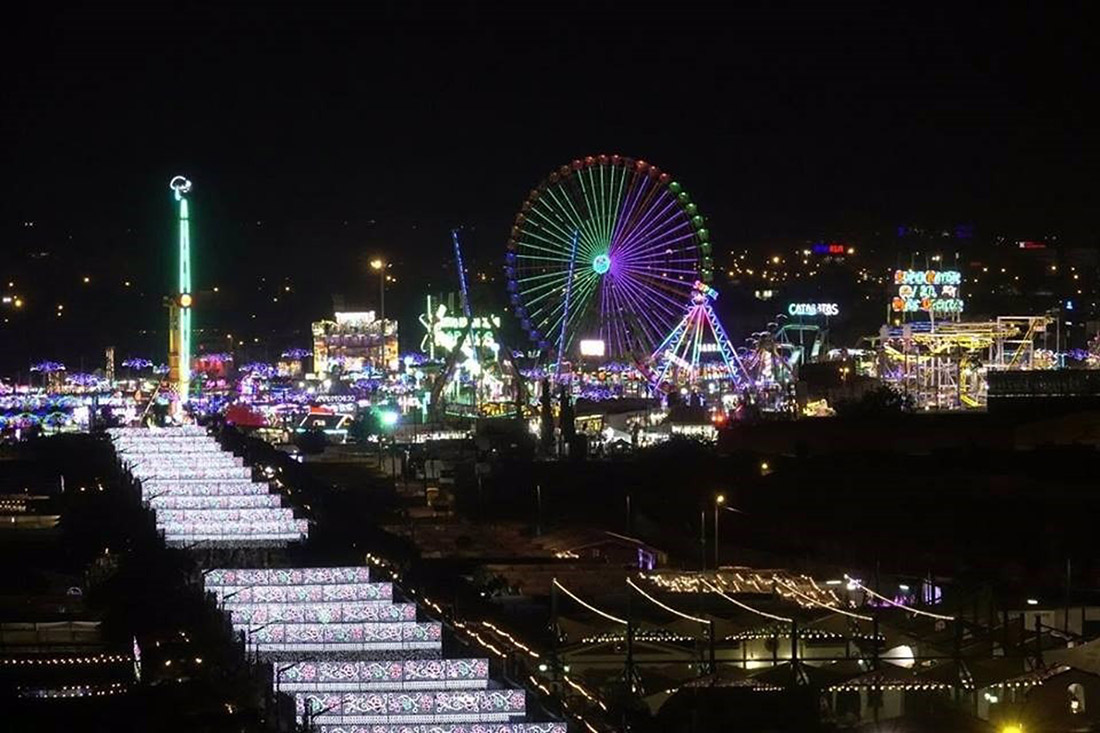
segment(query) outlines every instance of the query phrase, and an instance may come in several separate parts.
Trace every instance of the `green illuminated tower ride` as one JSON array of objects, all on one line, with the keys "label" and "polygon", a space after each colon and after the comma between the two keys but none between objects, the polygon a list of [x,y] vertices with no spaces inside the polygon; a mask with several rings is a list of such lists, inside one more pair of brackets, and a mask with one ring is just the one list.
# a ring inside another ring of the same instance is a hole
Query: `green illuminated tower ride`
[{"label": "green illuminated tower ride", "polygon": [[181,405],[188,401],[191,375],[191,308],[192,304],[191,283],[189,208],[187,196],[191,189],[191,182],[183,176],[175,176],[169,184],[178,203],[179,231],[179,284],[175,306],[178,310],[174,319],[170,349],[176,361],[173,377]]}]

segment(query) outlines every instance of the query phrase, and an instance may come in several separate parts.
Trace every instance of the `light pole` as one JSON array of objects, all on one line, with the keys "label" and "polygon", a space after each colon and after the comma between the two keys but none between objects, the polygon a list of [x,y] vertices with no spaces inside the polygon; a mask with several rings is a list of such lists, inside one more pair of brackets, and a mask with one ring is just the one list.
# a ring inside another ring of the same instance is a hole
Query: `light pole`
[{"label": "light pole", "polygon": [[375,258],[370,261],[370,265],[371,269],[378,271],[380,276],[380,322],[379,320],[380,332],[379,355],[378,366],[379,370],[384,372],[385,368],[386,350],[385,302],[384,301],[387,264],[382,258]]},{"label": "light pole", "polygon": [[715,496],[714,507],[714,564],[716,572],[720,566],[719,561],[719,521],[718,523],[719,510],[725,502],[726,496],[720,493]]},{"label": "light pole", "polygon": [[719,511],[723,510],[739,514],[745,514],[742,510],[725,505],[726,498],[724,494],[719,494],[715,497],[714,512],[714,530],[715,552],[715,566],[716,572],[719,567],[719,515]]},{"label": "light pole", "polygon": [[542,499],[541,484],[536,484],[537,519],[536,524],[536,538],[542,535]]},{"label": "light pole", "polygon": [[700,533],[699,537],[701,557],[701,570],[706,571],[706,564],[707,554],[705,550],[705,518],[706,514],[705,507],[700,510]]},{"label": "light pole", "polygon": [[384,324],[385,316],[384,302],[385,282],[385,272],[387,265],[385,261],[379,258],[375,258],[370,261],[370,265],[371,269],[378,271],[380,275],[380,319]]}]

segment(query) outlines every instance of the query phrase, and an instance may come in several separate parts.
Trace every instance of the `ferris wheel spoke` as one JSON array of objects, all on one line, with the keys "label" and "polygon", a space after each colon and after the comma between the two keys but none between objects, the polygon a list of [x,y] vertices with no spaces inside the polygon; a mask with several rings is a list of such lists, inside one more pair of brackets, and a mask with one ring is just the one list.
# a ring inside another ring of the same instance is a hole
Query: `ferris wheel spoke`
[{"label": "ferris wheel spoke", "polygon": [[663,204],[668,200],[675,202],[675,197],[671,196],[666,190],[650,184],[648,178],[642,177],[641,182],[640,196],[631,215],[628,228],[625,233],[630,233],[646,226],[655,214],[661,210]]},{"label": "ferris wheel spoke", "polygon": [[573,299],[569,316],[569,323],[565,326],[571,333],[567,334],[566,347],[568,349],[579,329],[581,324],[589,320],[587,314],[593,304],[593,295],[600,278],[592,271],[590,275],[574,286]]},{"label": "ferris wheel spoke", "polygon": [[569,195],[567,191],[562,191],[565,205],[559,200],[558,196],[553,189],[548,189],[547,192],[561,211],[566,215],[574,229],[578,231],[581,235],[579,244],[586,253],[590,246],[589,242],[593,239],[590,221],[580,215],[573,203],[573,197]]},{"label": "ferris wheel spoke", "polygon": [[[591,175],[591,168],[577,172],[577,183],[583,197],[586,210],[590,213],[591,231],[592,241],[588,243],[593,248],[598,248],[600,239],[602,239],[602,218],[603,214],[600,195],[595,190]],[[590,253],[587,247],[584,253],[586,260]],[[589,173],[587,185],[585,179],[585,172]]]},{"label": "ferris wheel spoke", "polygon": [[620,240],[624,235],[634,229],[645,215],[650,206],[650,201],[653,195],[653,191],[648,185],[648,178],[635,175],[630,182],[633,195],[621,215],[622,225],[616,235],[616,240]]},{"label": "ferris wheel spoke", "polygon": [[619,211],[617,211],[610,241],[615,242],[619,240],[623,231],[629,227],[632,213],[641,194],[641,189],[634,185],[633,179],[627,184],[625,174],[623,178],[624,183],[627,187],[625,198],[621,199],[621,205]]},{"label": "ferris wheel spoke", "polygon": [[[629,282],[631,288],[638,293],[644,293],[652,303],[653,307],[663,310],[667,316],[677,315],[681,313],[686,305],[690,288],[684,281],[655,277],[636,276],[628,271],[624,275],[623,279]],[[666,283],[659,283],[662,279]]]},{"label": "ferris wheel spoke", "polygon": [[[595,236],[594,247],[589,251],[585,252],[587,259],[595,258],[596,254],[606,253],[607,249],[607,235],[604,229],[604,219],[607,215],[606,206],[606,200],[602,189],[597,188],[595,178],[591,167],[577,175],[577,181],[581,186],[587,208],[592,211],[593,219],[593,229]],[[584,173],[588,173],[586,185]]]},{"label": "ferris wheel spoke", "polygon": [[621,268],[622,272],[638,278],[656,280],[665,280],[674,284],[679,283],[679,287],[685,289],[685,292],[690,289],[691,282],[685,285],[681,276],[687,275],[696,276],[695,269],[687,269],[668,266],[676,263],[660,262],[654,263],[637,265],[627,264]]},{"label": "ferris wheel spoke", "polygon": [[682,258],[672,258],[662,253],[650,255],[649,257],[632,260],[620,264],[621,268],[643,273],[650,270],[674,271],[679,274],[690,273],[695,274],[694,260],[686,260]]},{"label": "ferris wheel spoke", "polygon": [[[577,172],[577,184],[584,202],[584,209],[590,214],[587,218],[587,227],[578,244],[578,256],[582,262],[591,261],[601,250],[599,227],[599,220],[598,201],[592,198],[585,184],[583,172]],[[580,215],[574,206],[574,212]]]},{"label": "ferris wheel spoke", "polygon": [[605,189],[605,181],[604,168],[599,166],[598,171],[599,181],[597,185],[596,180],[597,175],[594,173],[592,167],[588,169],[590,184],[596,188],[597,192],[597,199],[599,206],[598,216],[599,220],[599,227],[598,227],[600,238],[606,248],[609,241],[608,234],[608,227],[614,208],[607,191]]},{"label": "ferris wheel spoke", "polygon": [[665,221],[658,227],[651,228],[645,232],[639,232],[632,235],[629,241],[623,242],[620,246],[620,257],[632,253],[665,248],[679,241],[694,240],[694,236],[691,223],[683,218],[678,218],[674,215]]},{"label": "ferris wheel spoke", "polygon": [[[625,347],[631,352],[647,352],[651,350],[653,344],[661,338],[664,325],[658,317],[639,299],[638,294],[620,286],[615,290],[616,296],[621,303],[621,312],[631,321],[630,325],[636,330],[633,344],[624,342]],[[626,338],[625,330],[622,337]]]},{"label": "ferris wheel spoke", "polygon": [[696,263],[696,258],[692,257],[686,257],[682,254],[673,253],[669,254],[667,247],[657,251],[650,252],[642,256],[633,257],[626,259],[620,257],[620,261],[626,266],[652,266],[660,264],[669,265],[685,265],[690,267]]},{"label": "ferris wheel spoke", "polygon": [[[559,212],[553,211],[542,211],[537,205],[531,208],[531,213],[536,214],[543,223],[543,230],[546,231],[547,235],[555,237],[555,241],[561,244],[568,252],[571,247],[572,235],[573,227],[570,226],[568,221]],[[545,208],[549,209],[548,204]]]},{"label": "ferris wheel spoke", "polygon": [[528,288],[526,292],[532,295],[539,293],[538,297],[533,297],[528,300],[532,304],[559,290],[563,293],[565,285],[564,278],[558,278],[553,281],[541,283]]},{"label": "ferris wheel spoke", "polygon": [[676,199],[664,191],[656,191],[651,188],[642,192],[642,196],[631,213],[627,229],[622,233],[627,239],[632,234],[645,229],[654,217],[662,213],[667,205],[676,203]]},{"label": "ferris wheel spoke", "polygon": [[606,277],[601,283],[601,303],[603,304],[602,317],[599,327],[600,337],[611,347],[612,353],[622,354],[627,352],[625,345],[625,331],[626,325],[622,323],[623,307],[612,284],[612,279]]},{"label": "ferris wheel spoke", "polygon": [[[592,185],[586,185],[585,181],[584,170],[576,172],[575,180],[576,187],[580,192],[580,197],[571,197],[567,199],[575,216],[585,222],[584,234],[579,253],[585,261],[590,260],[605,251],[605,246],[601,239],[601,210],[599,197],[596,193]],[[587,216],[578,211],[576,204],[583,202],[583,208]]]},{"label": "ferris wheel spoke", "polygon": [[648,246],[652,242],[662,239],[665,232],[669,229],[675,230],[678,223],[682,222],[685,227],[691,225],[683,216],[675,199],[671,198],[661,210],[651,213],[634,228],[625,233],[618,245],[618,250],[625,253]]},{"label": "ferris wheel spoke", "polygon": [[[592,285],[598,279],[594,272],[586,278],[576,278],[582,281],[574,284],[574,289],[572,294],[573,300],[569,317],[569,323],[565,323],[564,326],[567,330],[571,324],[579,320],[579,314],[583,314],[587,308]],[[545,333],[555,335],[560,333],[559,328],[563,326],[565,301],[564,297],[547,310],[543,320],[546,325]]]},{"label": "ferris wheel spoke", "polygon": [[[599,171],[601,198],[603,203],[601,221],[601,236],[605,253],[609,252],[614,228],[616,224],[622,196],[622,182],[626,179],[623,169],[617,167],[612,169],[610,173],[605,175],[604,167],[600,167]],[[618,185],[615,184],[618,178]]]},{"label": "ferris wheel spoke", "polygon": [[646,350],[651,349],[653,344],[658,342],[662,336],[661,331],[663,324],[658,318],[650,306],[642,302],[639,292],[632,290],[617,283],[615,289],[615,293],[623,305],[623,311],[637,326],[642,332],[641,349]]},{"label": "ferris wheel spoke", "polygon": [[[569,258],[558,255],[552,255],[550,254],[544,255],[522,254],[517,256],[517,260],[526,260],[540,262],[563,262],[568,263]],[[552,249],[540,248],[540,251],[552,253]],[[560,272],[564,277],[564,270]],[[540,267],[546,267],[545,264]]]},{"label": "ferris wheel spoke", "polygon": [[614,170],[617,174],[618,181],[616,193],[614,199],[616,203],[611,212],[608,241],[609,243],[615,240],[618,229],[623,222],[622,217],[622,213],[624,206],[624,202],[630,195],[630,191],[627,187],[627,177],[623,169],[616,167]]},{"label": "ferris wheel spoke", "polygon": [[[569,257],[568,249],[563,252],[560,247],[550,246],[553,242],[546,240],[539,240],[539,242],[528,240],[521,240],[520,244],[525,248],[557,256],[552,259],[563,259],[568,261]],[[520,257],[525,255],[516,255]]]}]

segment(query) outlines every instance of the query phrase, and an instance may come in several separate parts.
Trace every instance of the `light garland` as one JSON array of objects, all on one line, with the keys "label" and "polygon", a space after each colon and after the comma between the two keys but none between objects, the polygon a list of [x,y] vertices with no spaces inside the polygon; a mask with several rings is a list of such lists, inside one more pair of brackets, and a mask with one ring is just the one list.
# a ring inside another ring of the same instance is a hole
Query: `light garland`
[{"label": "light garland", "polygon": [[503,637],[512,643],[514,647],[524,652],[533,659],[539,659],[540,655],[528,646],[520,642],[512,635],[487,621],[482,621],[482,626],[488,628],[499,636]]},{"label": "light garland", "polygon": [[[696,641],[696,637],[679,634],[662,630],[635,630],[632,636],[633,641],[652,642],[681,642]],[[605,633],[580,639],[581,643],[588,644],[621,643],[626,641],[626,636],[622,634]]]},{"label": "light garland", "polygon": [[25,665],[35,666],[48,665],[91,664],[130,663],[133,659],[127,655],[117,654],[101,654],[101,655],[81,657],[60,657],[36,659],[23,658],[19,659],[9,658],[0,658],[0,665],[20,666]]},{"label": "light garland", "polygon": [[567,675],[563,674],[562,678],[564,682],[579,693],[585,699],[589,702],[598,706],[605,712],[608,710],[607,705],[601,700],[589,692],[581,685],[573,680]]},{"label": "light garland", "polygon": [[906,683],[879,683],[874,682],[867,684],[861,684],[845,683],[825,688],[831,692],[858,691],[864,690],[879,691],[914,691],[945,690],[952,689],[951,685],[943,683],[924,683],[920,682]]},{"label": "light garland", "polygon": [[[839,603],[840,599],[831,589],[822,589],[811,577],[804,575],[794,575],[778,570],[759,571],[748,568],[732,568],[714,571],[692,572],[660,572],[640,575],[645,579],[652,582],[664,591],[676,593],[698,593],[706,582],[726,592],[738,594],[747,593],[766,595],[777,593],[789,600],[795,600],[805,608],[820,603],[830,605]],[[790,585],[807,597],[814,598],[813,602],[801,601],[786,587]]]},{"label": "light garland", "polygon": [[859,580],[845,574],[844,577],[848,582],[853,584],[871,596],[890,605],[915,614],[939,620],[950,621],[956,621],[954,616],[943,615],[930,612],[915,608],[899,603],[868,588]]},{"label": "light garland", "polygon": [[704,581],[705,586],[720,597],[741,608],[763,617],[788,623],[793,623],[793,619],[772,614],[752,607],[733,598],[708,582]]},{"label": "light garland", "polygon": [[[820,602],[804,594],[792,587],[788,586],[788,590],[795,594],[804,598],[813,605],[822,607],[834,612],[853,618],[865,621],[872,621],[873,619],[869,616],[862,615]],[[779,584],[784,582],[777,577],[776,580]]]},{"label": "light garland", "polygon": [[648,600],[665,610],[678,616],[685,619],[710,626],[712,622],[711,620],[695,617],[680,611],[665,604],[647,593],[629,578],[627,578],[626,583]]},{"label": "light garland", "polygon": [[107,685],[67,685],[54,688],[33,688],[21,687],[17,688],[19,697],[26,698],[65,698],[88,697],[99,697],[126,693],[128,689],[126,683],[117,682]]},{"label": "light garland", "polygon": [[[835,632],[824,631],[808,628],[806,629],[799,629],[797,635],[799,640],[812,641],[843,641],[847,640],[882,641],[886,638],[881,633],[876,637],[870,634],[858,634],[846,635]],[[743,641],[767,639],[790,636],[792,632],[792,626],[781,628],[745,631],[723,637],[725,641],[733,641],[738,642]]]},{"label": "light garland", "polygon": [[603,617],[619,624],[628,625],[627,621],[607,613],[584,601],[566,588],[555,578],[552,581],[552,585],[564,592],[568,596],[581,605],[589,610],[594,612]]}]

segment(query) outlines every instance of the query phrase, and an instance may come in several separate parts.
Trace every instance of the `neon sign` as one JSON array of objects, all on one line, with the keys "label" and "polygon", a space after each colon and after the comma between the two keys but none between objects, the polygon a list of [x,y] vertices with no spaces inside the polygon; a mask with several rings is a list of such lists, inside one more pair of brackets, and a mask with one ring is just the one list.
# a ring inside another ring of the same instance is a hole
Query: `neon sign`
[{"label": "neon sign", "polygon": [[789,316],[810,317],[823,316],[827,317],[839,315],[839,306],[835,303],[790,303],[787,308]]},{"label": "neon sign", "polygon": [[917,270],[897,270],[894,274],[894,284],[897,289],[896,294],[892,299],[891,307],[894,312],[903,313],[923,311],[932,314],[962,313],[965,303],[960,297],[961,273],[957,271]]}]

